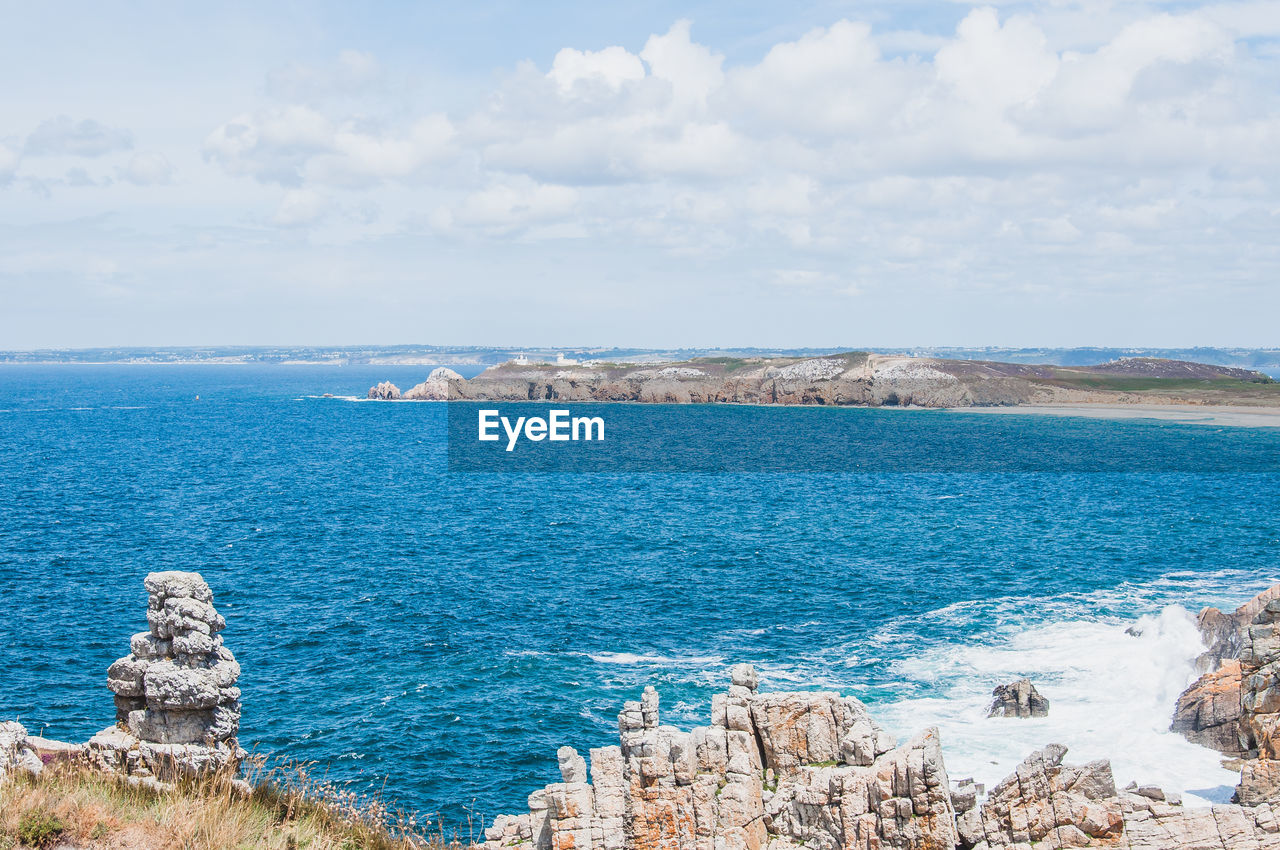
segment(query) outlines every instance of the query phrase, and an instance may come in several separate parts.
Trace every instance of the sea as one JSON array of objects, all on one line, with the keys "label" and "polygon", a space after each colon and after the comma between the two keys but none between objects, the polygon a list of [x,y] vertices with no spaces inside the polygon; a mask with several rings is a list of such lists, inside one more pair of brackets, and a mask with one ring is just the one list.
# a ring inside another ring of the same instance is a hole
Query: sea
[{"label": "sea", "polygon": [[[1227,800],[1237,779],[1214,753],[1168,732],[1172,708],[1202,648],[1193,617],[1202,606],[1234,607],[1280,579],[1280,429],[933,411],[722,407],[698,414],[721,423],[763,422],[775,441],[792,432],[835,445],[856,429],[906,427],[922,456],[963,428],[1012,429],[1023,445],[1126,446],[1127,464],[1090,470],[1075,464],[1009,469],[914,466],[702,470],[687,466],[524,472],[469,470],[448,464],[448,404],[366,402],[367,388],[384,379],[405,388],[425,378],[431,366],[0,366],[0,719],[18,719],[34,734],[79,742],[114,722],[105,669],[146,626],[143,576],[155,570],[196,570],[209,582],[228,625],[223,636],[243,666],[241,745],[266,759],[313,763],[327,777],[473,836],[497,814],[523,811],[528,793],[558,778],[555,750],[616,744],[616,713],[651,683],[661,694],[662,722],[686,728],[708,722],[711,696],[726,687],[733,663],[753,662],[764,690],[833,690],[863,700],[879,723],[901,739],[937,725],[949,774],[993,785],[1036,747],[1061,742],[1071,762],[1110,757],[1118,782],[1158,783],[1195,803]],[[993,686],[1027,675],[1052,702],[1047,719],[987,719]],[[663,406],[618,405],[619,417],[655,417]],[[708,429],[702,457],[721,450]],[[1143,464],[1173,454],[1196,462]]]}]

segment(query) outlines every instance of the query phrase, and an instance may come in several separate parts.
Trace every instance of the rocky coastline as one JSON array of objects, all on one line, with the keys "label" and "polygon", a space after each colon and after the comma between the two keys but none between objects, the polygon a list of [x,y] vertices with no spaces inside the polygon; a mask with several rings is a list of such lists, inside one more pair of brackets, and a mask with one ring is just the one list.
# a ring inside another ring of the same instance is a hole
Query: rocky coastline
[{"label": "rocky coastline", "polygon": [[[1170,729],[1219,752],[1241,772],[1232,802],[1201,808],[1185,806],[1177,794],[1149,784],[1117,788],[1108,760],[1071,764],[1065,747],[1051,742],[1028,755],[1011,775],[988,790],[971,780],[949,776],[939,731],[928,727],[901,741],[879,724],[860,700],[829,691],[763,692],[751,664],[733,666],[727,691],[712,698],[710,724],[685,731],[661,723],[659,693],[651,686],[618,714],[618,744],[591,749],[586,758],[567,746],[557,752],[561,780],[530,793],[526,812],[497,817],[485,832],[482,850],[1030,850],[1034,848],[1104,847],[1150,850],[1280,850],[1280,590],[1277,584],[1230,613],[1207,607],[1197,618],[1205,649],[1197,663],[1203,673],[1177,700]],[[129,654],[111,665],[106,682],[115,699],[117,722],[81,745],[32,736],[17,722],[0,723],[0,784],[22,773],[38,777],[51,763],[70,762],[160,794],[185,778],[234,774],[245,755],[238,742],[240,666],[221,640],[225,621],[214,607],[211,589],[197,573],[165,572],[146,576],[148,630],[132,637]],[[1043,716],[1051,707],[1029,679],[996,686],[989,715],[1013,718]],[[253,790],[241,779],[230,786],[246,797]]]},{"label": "rocky coastline", "polygon": [[[638,701],[626,703],[618,717],[619,744],[590,750],[589,761],[567,746],[557,752],[562,781],[532,792],[526,813],[498,817],[486,832],[485,850],[905,850],[1029,850],[1033,848],[1104,847],[1134,850],[1266,850],[1280,845],[1280,588],[1274,586],[1229,615],[1210,607],[1197,617],[1207,649],[1199,664],[1208,671],[1178,701],[1171,729],[1237,759],[1241,777],[1232,802],[1203,808],[1184,807],[1179,796],[1152,785],[1117,788],[1109,761],[1068,764],[1064,746],[1051,743],[1027,756],[1014,772],[984,795],[972,780],[950,780],[937,728],[927,728],[901,744],[877,724],[861,701],[829,692],[760,693],[755,669],[745,663],[732,668],[728,691],[713,698],[710,725],[686,732],[660,723],[659,694],[649,686]],[[1050,706],[1028,680],[996,687],[991,716],[1041,717]]]},{"label": "rocky coastline", "polygon": [[393,401],[402,400],[621,402],[678,404],[705,403],[951,408],[1067,404],[1221,404],[1280,405],[1280,386],[1261,372],[1154,358],[1131,358],[1089,367],[1044,366],[851,352],[816,358],[706,358],[656,365],[632,366],[604,363],[533,364],[514,361],[491,367],[469,380],[446,368],[435,369],[424,382],[405,392],[385,381],[369,389],[368,399]]}]

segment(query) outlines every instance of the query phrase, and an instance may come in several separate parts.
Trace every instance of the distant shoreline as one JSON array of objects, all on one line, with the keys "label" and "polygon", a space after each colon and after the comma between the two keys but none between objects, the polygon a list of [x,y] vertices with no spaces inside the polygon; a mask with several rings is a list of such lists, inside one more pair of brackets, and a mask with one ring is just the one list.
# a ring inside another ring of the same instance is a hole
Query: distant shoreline
[{"label": "distant shoreline", "polygon": [[1001,407],[961,407],[945,408],[951,412],[963,413],[1066,416],[1121,420],[1161,420],[1178,424],[1215,425],[1231,427],[1280,427],[1280,407],[1251,407],[1234,405],[1156,404],[1143,403],[1139,404],[1076,403],[1072,404],[1036,404]]}]

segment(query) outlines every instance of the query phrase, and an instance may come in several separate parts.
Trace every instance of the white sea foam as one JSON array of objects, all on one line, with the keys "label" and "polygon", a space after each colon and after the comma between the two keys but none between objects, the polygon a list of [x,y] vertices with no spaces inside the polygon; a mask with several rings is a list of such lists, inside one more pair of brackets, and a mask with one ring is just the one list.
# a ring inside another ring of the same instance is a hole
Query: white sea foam
[{"label": "white sea foam", "polygon": [[[1069,747],[1071,762],[1110,758],[1118,784],[1151,783],[1183,793],[1190,804],[1219,802],[1228,797],[1239,776],[1221,767],[1221,755],[1167,731],[1176,697],[1195,677],[1193,660],[1204,648],[1190,612],[1174,604],[1137,621],[1140,636],[1126,634],[1126,623],[1078,619],[1050,621],[1027,627],[1013,627],[992,643],[968,645],[947,644],[930,647],[894,664],[894,674],[928,688],[930,693],[877,707],[877,717],[898,735],[932,725],[940,727],[949,773],[955,778],[971,776],[989,786],[1008,775],[1027,753],[1052,741]],[[1052,704],[1048,717],[1040,719],[986,718],[993,684],[1009,681],[1027,674]]]},{"label": "white sea foam", "polygon": [[723,656],[681,656],[645,655],[622,652],[605,652],[588,655],[593,661],[603,664],[663,666],[688,666],[717,665],[723,663]]}]

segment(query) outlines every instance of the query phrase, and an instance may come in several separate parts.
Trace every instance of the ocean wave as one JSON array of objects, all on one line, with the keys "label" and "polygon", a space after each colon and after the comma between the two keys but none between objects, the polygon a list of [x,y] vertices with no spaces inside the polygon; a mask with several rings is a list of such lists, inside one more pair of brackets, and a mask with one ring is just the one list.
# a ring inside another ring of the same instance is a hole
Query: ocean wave
[{"label": "ocean wave", "polygon": [[724,660],[722,656],[684,656],[646,655],[623,652],[604,652],[588,654],[592,661],[602,664],[663,666],[692,666],[722,664]]},{"label": "ocean wave", "polygon": [[[1085,620],[1049,622],[1014,632],[996,645],[949,645],[932,647],[892,665],[895,675],[926,686],[927,694],[877,706],[877,716],[897,732],[939,726],[950,772],[957,777],[970,775],[989,785],[1007,775],[1031,751],[1052,741],[1068,747],[1075,762],[1110,757],[1118,782],[1154,783],[1186,794],[1191,802],[1207,804],[1212,801],[1193,792],[1236,783],[1238,777],[1221,766],[1221,756],[1168,730],[1177,695],[1195,678],[1194,659],[1204,648],[1192,615],[1182,606],[1169,605],[1158,613],[1138,617],[1139,636],[1126,634],[1124,625]],[[1030,720],[985,717],[993,686],[1028,675],[1051,703],[1049,717]]]}]

